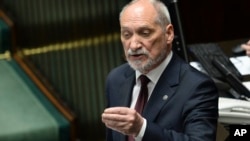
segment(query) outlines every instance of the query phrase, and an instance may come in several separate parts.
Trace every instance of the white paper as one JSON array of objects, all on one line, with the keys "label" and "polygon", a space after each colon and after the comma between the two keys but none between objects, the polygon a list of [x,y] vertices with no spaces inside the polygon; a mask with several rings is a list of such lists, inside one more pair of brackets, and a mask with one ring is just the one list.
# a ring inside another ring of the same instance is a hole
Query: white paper
[{"label": "white paper", "polygon": [[250,92],[250,81],[245,81],[247,82],[243,82],[243,85],[247,88],[248,88]]},{"label": "white paper", "polygon": [[242,75],[250,75],[250,57],[246,56],[239,56],[237,57],[231,57],[230,59],[231,61],[239,71]]}]

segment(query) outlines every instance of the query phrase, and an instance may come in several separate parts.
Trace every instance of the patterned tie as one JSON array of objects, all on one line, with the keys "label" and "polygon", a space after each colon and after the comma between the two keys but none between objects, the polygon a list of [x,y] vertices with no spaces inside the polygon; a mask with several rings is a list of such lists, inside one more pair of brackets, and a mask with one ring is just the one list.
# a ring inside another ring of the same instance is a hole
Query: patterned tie
[{"label": "patterned tie", "polygon": [[[139,78],[141,82],[141,86],[137,101],[135,106],[135,110],[139,113],[142,114],[143,109],[147,101],[148,97],[148,90],[147,85],[150,81],[150,79],[148,79],[148,77],[144,75],[141,75]],[[132,136],[128,136],[128,141],[134,141],[134,138]]]}]

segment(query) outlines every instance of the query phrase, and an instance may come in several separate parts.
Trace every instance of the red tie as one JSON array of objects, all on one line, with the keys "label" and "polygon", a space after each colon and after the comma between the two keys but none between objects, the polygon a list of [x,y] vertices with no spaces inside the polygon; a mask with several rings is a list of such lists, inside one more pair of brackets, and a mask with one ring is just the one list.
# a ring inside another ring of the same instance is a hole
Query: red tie
[{"label": "red tie", "polygon": [[141,82],[141,86],[139,94],[135,107],[136,111],[141,114],[145,105],[146,101],[147,103],[148,95],[148,90],[147,85],[149,82],[150,81],[147,76],[143,75],[142,74],[139,78]]},{"label": "red tie", "polygon": [[[146,103],[148,98],[148,90],[147,85],[150,81],[150,79],[148,79],[148,77],[144,75],[141,75],[139,78],[141,82],[141,86],[137,101],[135,106],[135,110],[139,113],[141,114]],[[128,141],[134,141],[134,138],[132,136],[128,136]]]}]

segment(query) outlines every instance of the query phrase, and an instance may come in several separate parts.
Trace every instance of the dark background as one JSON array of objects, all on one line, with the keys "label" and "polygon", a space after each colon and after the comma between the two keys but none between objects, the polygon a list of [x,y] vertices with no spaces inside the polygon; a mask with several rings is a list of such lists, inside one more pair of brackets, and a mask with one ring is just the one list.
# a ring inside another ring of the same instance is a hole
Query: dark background
[{"label": "dark background", "polygon": [[239,39],[244,38],[250,38],[250,1],[248,0],[227,1],[221,0],[179,0],[179,8],[180,10],[182,23],[186,41],[187,44],[201,42],[215,42],[222,41]]}]

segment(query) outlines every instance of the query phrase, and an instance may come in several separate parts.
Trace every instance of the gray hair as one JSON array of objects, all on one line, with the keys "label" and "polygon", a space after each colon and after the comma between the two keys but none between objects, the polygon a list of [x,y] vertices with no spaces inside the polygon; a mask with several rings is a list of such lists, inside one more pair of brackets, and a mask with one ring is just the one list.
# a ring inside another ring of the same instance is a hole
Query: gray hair
[{"label": "gray hair", "polygon": [[[164,3],[159,0],[149,0],[149,3],[150,1],[157,12],[158,14],[156,21],[158,23],[164,28],[167,25],[171,23],[170,13],[169,12],[167,7]],[[125,5],[120,13],[120,19],[124,12],[127,8],[128,7],[133,4],[141,0],[132,0],[131,2]]]}]

